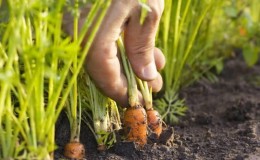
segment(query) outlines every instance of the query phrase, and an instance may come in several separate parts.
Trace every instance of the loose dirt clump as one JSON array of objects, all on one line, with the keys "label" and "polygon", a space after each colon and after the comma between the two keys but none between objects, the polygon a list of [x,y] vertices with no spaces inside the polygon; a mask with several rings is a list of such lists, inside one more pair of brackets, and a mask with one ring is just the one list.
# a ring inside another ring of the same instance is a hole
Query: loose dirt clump
[{"label": "loose dirt clump", "polygon": [[[202,80],[192,86],[182,90],[181,95],[185,99],[189,109],[185,117],[181,118],[180,123],[164,130],[158,141],[151,134],[147,143],[142,150],[138,150],[134,144],[130,142],[119,142],[107,151],[102,153],[97,152],[95,140],[89,129],[83,124],[81,136],[82,141],[85,145],[86,149],[87,159],[117,160],[140,159],[157,159],[170,160],[174,159],[187,160],[222,160],[241,160],[246,159],[255,160],[260,159],[260,63],[252,68],[247,67],[242,58],[234,58],[227,61],[223,72],[220,76],[218,83],[212,83],[206,80]],[[68,128],[68,123],[65,116],[61,116],[57,124],[57,134],[59,138],[56,140],[59,147],[55,153],[55,159],[65,158],[62,155],[62,147],[69,138]]]}]

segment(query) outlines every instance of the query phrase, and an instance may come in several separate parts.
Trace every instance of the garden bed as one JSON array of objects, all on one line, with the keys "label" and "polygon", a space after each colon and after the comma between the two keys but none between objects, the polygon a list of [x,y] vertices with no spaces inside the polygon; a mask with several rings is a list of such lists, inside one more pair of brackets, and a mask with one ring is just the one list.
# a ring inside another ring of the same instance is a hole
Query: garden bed
[{"label": "garden bed", "polygon": [[[86,149],[87,159],[178,159],[234,159],[238,160],[243,159],[260,159],[260,63],[252,68],[248,68],[240,56],[226,61],[223,73],[221,74],[217,83],[211,83],[206,80],[202,80],[190,87],[185,89],[181,92],[181,96],[186,99],[186,102],[189,107],[188,113],[181,119],[180,123],[172,128],[170,127],[164,132],[158,143],[150,144],[146,145],[143,150],[137,150],[133,143],[120,142],[106,152],[100,154],[96,150],[96,144],[94,136],[84,124],[81,133],[81,142],[85,144]],[[65,114],[61,114],[56,126],[56,142],[59,148],[55,151],[55,159],[64,158],[62,155],[62,148],[69,139],[69,132],[68,121]]]}]

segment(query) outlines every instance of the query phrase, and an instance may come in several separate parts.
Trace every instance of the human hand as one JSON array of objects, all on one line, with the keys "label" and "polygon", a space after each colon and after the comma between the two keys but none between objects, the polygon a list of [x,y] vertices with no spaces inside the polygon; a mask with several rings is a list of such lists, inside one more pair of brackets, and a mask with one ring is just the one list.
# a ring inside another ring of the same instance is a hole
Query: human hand
[{"label": "human hand", "polygon": [[97,86],[106,96],[110,97],[122,106],[128,106],[127,85],[127,80],[123,72],[120,60],[120,55],[117,48],[116,42],[123,31],[124,33],[124,42],[128,58],[135,73],[140,79],[148,81],[148,85],[152,87],[153,92],[158,92],[162,86],[162,78],[158,71],[164,67],[165,59],[161,51],[157,48],[155,48],[155,38],[160,18],[162,14],[164,6],[164,0],[148,0],[148,4],[152,11],[147,14],[144,24],[140,24],[141,7],[137,0],[113,0],[103,21],[87,56],[86,61],[86,70]]}]

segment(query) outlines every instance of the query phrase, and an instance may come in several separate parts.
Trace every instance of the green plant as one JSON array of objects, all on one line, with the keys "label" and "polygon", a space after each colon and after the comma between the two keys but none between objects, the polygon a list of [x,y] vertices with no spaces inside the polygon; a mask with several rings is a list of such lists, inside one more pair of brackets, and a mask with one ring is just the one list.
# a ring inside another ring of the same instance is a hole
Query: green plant
[{"label": "green plant", "polygon": [[[17,0],[1,1],[1,5],[6,5],[8,16],[8,21],[1,21],[1,26],[6,26],[1,29],[0,57],[1,57],[0,80],[0,159],[7,159],[11,158],[16,159],[52,159],[52,154],[55,148],[54,137],[54,131],[55,123],[60,113],[64,106],[71,89],[75,83],[79,72],[96,33],[109,5],[109,1],[99,1],[95,2],[77,39],[63,38],[63,34],[61,29],[63,10],[66,0],[56,1],[52,0],[48,1],[37,0],[33,1]],[[81,43],[85,34],[90,29],[90,24],[94,24],[86,46],[81,49]],[[73,70],[69,80],[68,77],[71,67]],[[95,17],[96,24],[92,23]],[[99,16],[96,15],[100,9]]]},{"label": "green plant", "polygon": [[84,99],[83,104],[83,119],[85,123],[86,123],[93,133],[96,139],[98,146],[97,150],[98,149],[99,151],[103,151],[109,148],[116,142],[115,131],[121,129],[121,124],[119,112],[116,103],[111,99],[105,96],[97,89],[95,85],[86,74],[86,73],[83,72],[80,83],[80,88],[82,89],[78,92],[81,93]]},{"label": "green plant", "polygon": [[225,24],[228,24],[228,28],[223,29],[225,33],[228,40],[227,44],[233,48],[238,48],[242,50],[244,60],[248,65],[250,67],[254,66],[257,62],[259,59],[259,54],[260,50],[259,46],[260,42],[259,38],[260,30],[260,26],[259,19],[260,15],[258,9],[260,5],[260,2],[256,0],[253,0],[249,2],[248,1],[240,0],[238,1],[230,0],[225,3],[223,12],[223,16],[225,19]]},{"label": "green plant", "polygon": [[147,12],[150,12],[151,11],[150,7],[146,4],[147,2],[147,0],[138,0],[141,7],[142,7],[141,12],[140,20],[140,24],[143,24],[147,14]]},{"label": "green plant", "polygon": [[[166,65],[162,73],[165,85],[164,86],[163,97],[155,102],[161,114],[173,124],[177,119],[176,115],[184,115],[184,113],[187,109],[183,103],[183,100],[179,100],[178,93],[181,88],[186,86],[197,80],[206,73],[216,64],[212,62],[204,65],[202,70],[198,70],[203,67],[197,67],[197,71],[195,72],[195,66],[201,66],[202,63],[197,63],[211,60],[209,56],[205,58],[205,55],[210,46],[210,42],[207,35],[211,34],[202,28],[203,23],[206,19],[207,14],[212,13],[218,5],[216,4],[220,3],[210,0],[195,1],[189,0],[183,0],[175,1],[165,0],[165,9],[161,21],[157,39],[157,44],[164,52],[166,59]],[[203,28],[208,29],[209,25]],[[211,57],[213,60],[217,56]]]}]

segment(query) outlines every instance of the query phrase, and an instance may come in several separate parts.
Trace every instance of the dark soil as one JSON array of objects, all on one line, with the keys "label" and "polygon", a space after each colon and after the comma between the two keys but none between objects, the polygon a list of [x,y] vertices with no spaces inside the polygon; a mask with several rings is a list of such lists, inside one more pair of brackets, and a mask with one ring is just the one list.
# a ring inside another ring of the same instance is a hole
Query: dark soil
[{"label": "dark soil", "polygon": [[[81,141],[85,145],[87,153],[87,159],[113,160],[130,159],[157,159],[168,160],[172,159],[189,160],[241,160],[245,159],[256,160],[260,160],[260,63],[252,68],[248,68],[240,58],[234,58],[227,61],[223,73],[220,75],[218,83],[211,83],[206,80],[202,80],[190,87],[185,89],[180,93],[184,97],[189,108],[187,115],[181,119],[181,123],[165,130],[158,143],[150,143],[141,150],[136,149],[135,144],[128,142],[120,142],[106,152],[102,153],[97,152],[97,148],[94,137],[87,127],[83,125],[81,133]],[[55,153],[55,159],[65,159],[62,155],[62,149],[69,138],[68,120],[66,119],[66,115],[62,114],[57,123],[57,136],[56,141],[59,148]]]}]

